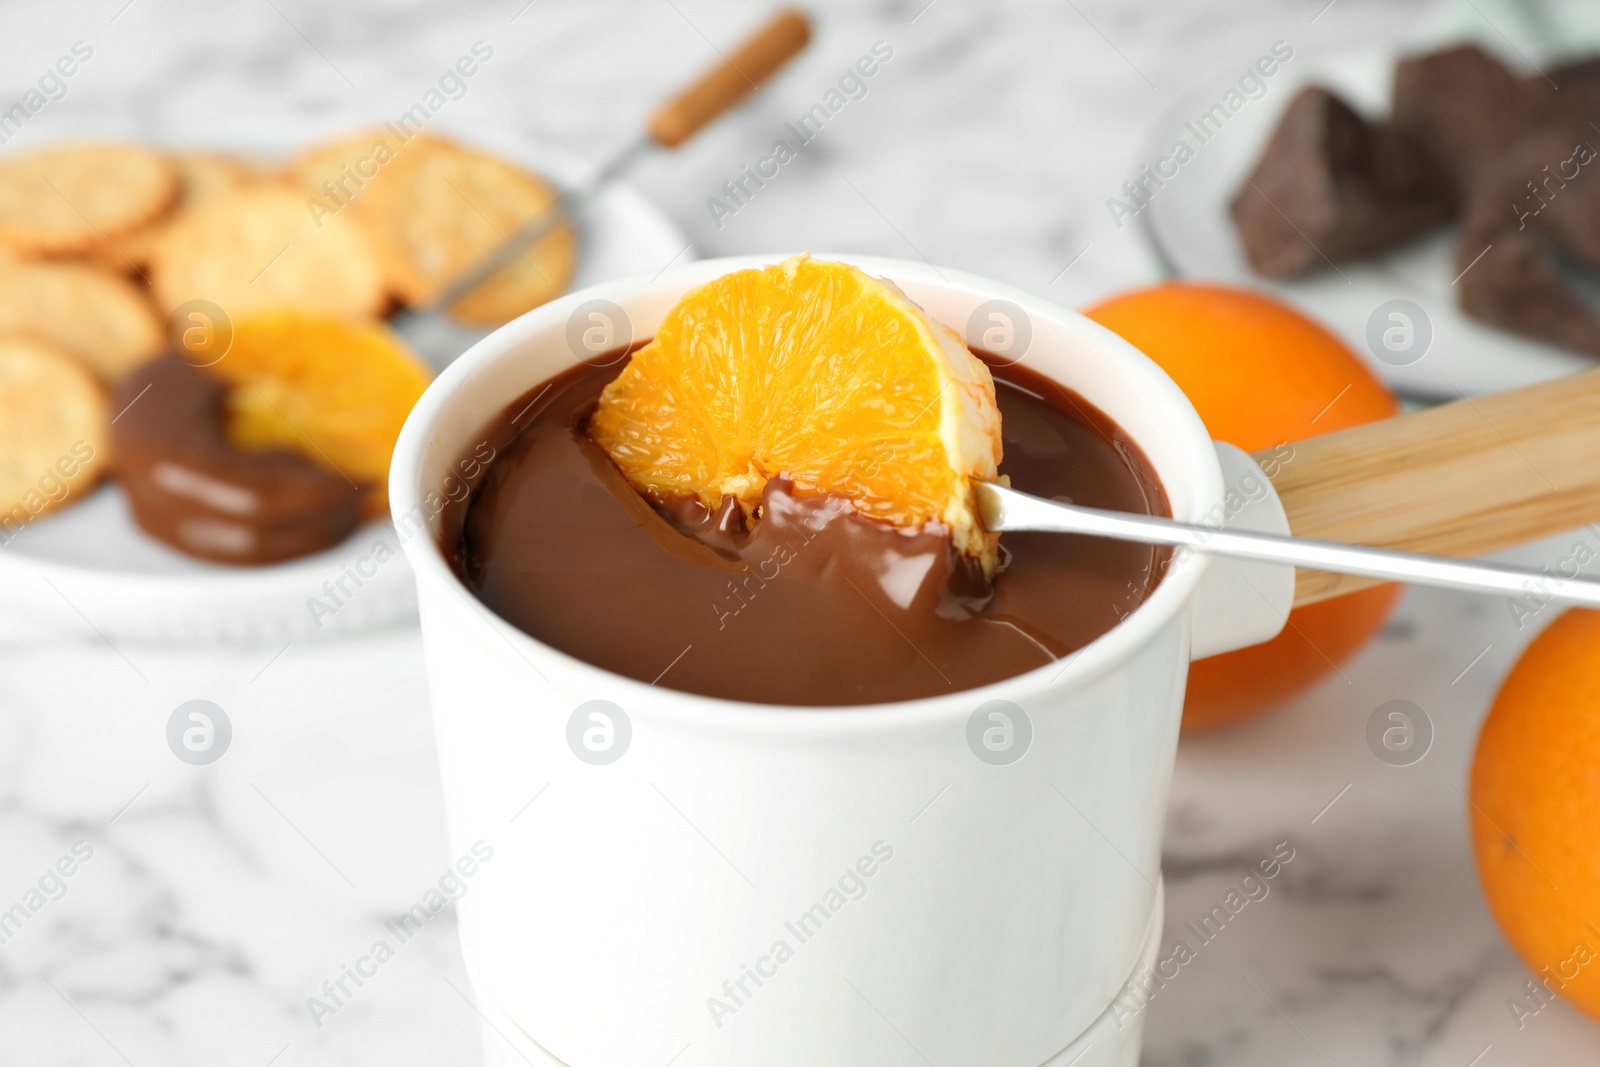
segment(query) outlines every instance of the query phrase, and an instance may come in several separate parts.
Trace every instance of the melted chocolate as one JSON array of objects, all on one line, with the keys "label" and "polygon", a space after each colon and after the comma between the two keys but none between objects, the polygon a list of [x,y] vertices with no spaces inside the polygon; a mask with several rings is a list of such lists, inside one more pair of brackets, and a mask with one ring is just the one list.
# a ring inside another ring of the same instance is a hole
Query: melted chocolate
[{"label": "melted chocolate", "polygon": [[340,475],[321,469],[299,454],[284,450],[245,452],[227,443],[221,425],[226,384],[173,354],[132,369],[118,385],[112,407],[121,413],[112,426],[116,471],[137,522],[149,534],[186,553],[214,561],[239,564],[267,564],[319,551],[343,540],[358,523],[364,492]]},{"label": "melted chocolate", "polygon": [[[445,513],[442,542],[459,575],[487,606],[537,639],[610,671],[688,692],[762,703],[829,705],[884,702],[941,694],[994,682],[1063,658],[1107,631],[1149,595],[1168,556],[1164,550],[1107,540],[1050,534],[1006,534],[1004,567],[990,586],[938,531],[902,531],[862,518],[834,497],[795,498],[780,478],[769,483],[760,517],[752,521],[731,505],[714,514],[692,501],[649,502],[634,491],[583,428],[602,388],[621,370],[622,360],[603,366],[581,365],[517,400],[484,434],[499,452],[471,498]],[[1167,499],[1142,452],[1104,415],[1078,396],[1038,375],[1015,366],[994,369],[1004,437],[1003,473],[1021,490],[1103,508],[1166,516]]]}]

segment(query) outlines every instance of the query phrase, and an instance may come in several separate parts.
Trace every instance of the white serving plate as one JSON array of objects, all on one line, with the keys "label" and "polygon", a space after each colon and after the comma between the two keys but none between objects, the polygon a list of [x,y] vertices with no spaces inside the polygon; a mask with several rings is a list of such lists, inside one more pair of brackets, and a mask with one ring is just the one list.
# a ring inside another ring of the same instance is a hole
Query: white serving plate
[{"label": "white serving plate", "polygon": [[[388,519],[368,524],[328,551],[276,565],[247,567],[214,564],[191,558],[148,536],[133,523],[122,491],[112,479],[84,499],[26,525],[0,552],[0,640],[74,631],[117,644],[283,644],[303,638],[392,623],[413,617],[416,609],[413,577]],[[618,183],[599,196],[579,221],[580,253],[571,290],[622,277],[655,274],[670,264],[695,258],[686,237],[662,212],[630,187]],[[440,124],[441,132],[519,162],[564,187],[578,186],[594,168],[553,148],[481,128]],[[307,125],[261,137],[259,129],[215,137],[192,137],[173,147],[208,147],[280,160],[299,147],[352,127]],[[461,350],[488,331],[459,330]]]},{"label": "white serving plate", "polygon": [[[1265,95],[1244,105],[1151,200],[1135,219],[1170,271],[1180,277],[1242,285],[1264,290],[1295,304],[1336,332],[1399,392],[1420,399],[1451,399],[1539,382],[1594,366],[1594,359],[1478,324],[1461,314],[1456,302],[1455,228],[1446,227],[1381,256],[1289,282],[1276,282],[1256,276],[1249,268],[1228,213],[1229,202],[1254,164],[1290,100],[1307,83],[1329,86],[1369,118],[1388,115],[1394,66],[1401,53],[1387,47],[1313,55],[1298,54],[1271,78]],[[1431,344],[1419,360],[1404,366],[1377,359],[1368,345],[1367,323],[1379,306],[1396,299],[1410,300],[1424,311],[1432,330]],[[1143,143],[1134,170],[1165,155],[1188,121],[1216,102],[1238,73],[1188,93],[1164,113]]]}]

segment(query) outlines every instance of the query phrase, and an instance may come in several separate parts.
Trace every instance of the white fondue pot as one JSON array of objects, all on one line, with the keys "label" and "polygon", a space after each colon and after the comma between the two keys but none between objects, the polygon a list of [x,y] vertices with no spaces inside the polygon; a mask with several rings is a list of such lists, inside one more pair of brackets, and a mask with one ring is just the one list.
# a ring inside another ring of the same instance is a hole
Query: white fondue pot
[{"label": "white fondue pot", "polygon": [[[462,460],[512,401],[594,353],[581,348],[589,320],[646,338],[685,291],[728,272],[778,262],[778,256],[702,261],[646,279],[609,283],[542,306],[485,338],[442,373],[412,412],[394,454],[390,486],[393,513],[415,573],[453,855],[481,840],[494,851],[459,906],[466,964],[496,1052],[537,1064],[700,1067],[1027,1067],[1137,1063],[1139,1025],[1108,1010],[1160,939],[1160,841],[1189,661],[1272,638],[1292,604],[1292,571],[1180,554],[1145,603],[1073,657],[982,688],[900,703],[831,708],[758,705],[696,696],[614,675],[533,639],[495,616],[463,587],[439,550],[438,502],[461,493]],[[1214,444],[1180,389],[1137,349],[1083,316],[1003,285],[919,263],[840,256],[896,283],[933,317],[959,331],[996,322],[1030,368],[1067,385],[1105,412],[1144,449],[1178,519],[1288,531],[1269,481],[1242,452]]]}]

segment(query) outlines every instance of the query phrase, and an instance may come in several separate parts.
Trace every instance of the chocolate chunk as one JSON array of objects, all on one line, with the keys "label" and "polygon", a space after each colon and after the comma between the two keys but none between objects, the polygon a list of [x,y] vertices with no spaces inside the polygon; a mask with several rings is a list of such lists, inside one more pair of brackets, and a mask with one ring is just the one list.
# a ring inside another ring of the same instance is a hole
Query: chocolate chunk
[{"label": "chocolate chunk", "polygon": [[[1578,300],[1564,282],[1554,259],[1531,232],[1510,230],[1497,233],[1491,242],[1480,240],[1488,235],[1480,232],[1465,238],[1459,249],[1457,269],[1466,271],[1458,283],[1460,308],[1470,317],[1488,325],[1570,349],[1600,355],[1600,321]],[[1471,260],[1485,247],[1490,248],[1474,265]]]},{"label": "chocolate chunk", "polygon": [[1370,124],[1331,91],[1308,86],[1291,102],[1258,163],[1231,203],[1231,213],[1252,267],[1263,276],[1289,278],[1334,262],[1373,254],[1409,239],[1449,216],[1449,186],[1423,153],[1407,137],[1386,125]]},{"label": "chocolate chunk", "polygon": [[226,383],[172,355],[135,367],[120,382],[112,405],[122,413],[113,425],[115,464],[135,520],[147,533],[188,554],[215,561],[242,564],[272,563],[322,550],[344,539],[357,525],[364,490],[287,450],[244,452],[225,440],[221,419]]},{"label": "chocolate chunk", "polygon": [[1583,264],[1600,268],[1600,134],[1583,122],[1565,122],[1528,134],[1516,141],[1499,160],[1481,170],[1463,218],[1463,234],[1473,231],[1492,232],[1508,228],[1520,231],[1532,228]]},{"label": "chocolate chunk", "polygon": [[[1544,124],[1563,117],[1565,105],[1559,92],[1542,77],[1520,78],[1480,47],[1468,45],[1402,60],[1395,69],[1392,124],[1415,140],[1447,175],[1457,198],[1465,202],[1480,168],[1497,160],[1517,139]],[[1573,85],[1594,77],[1586,68],[1570,67]]]},{"label": "chocolate chunk", "polygon": [[1548,79],[1556,88],[1556,100],[1566,113],[1581,120],[1588,114],[1592,114],[1600,103],[1600,56],[1590,56],[1545,71]]},{"label": "chocolate chunk", "polygon": [[1487,324],[1572,349],[1600,355],[1600,319],[1579,299],[1564,280],[1555,248],[1582,264],[1600,266],[1600,139],[1585,123],[1571,122],[1522,136],[1497,162],[1481,166],[1463,220],[1456,270],[1467,270],[1458,283],[1460,306],[1467,315]]}]

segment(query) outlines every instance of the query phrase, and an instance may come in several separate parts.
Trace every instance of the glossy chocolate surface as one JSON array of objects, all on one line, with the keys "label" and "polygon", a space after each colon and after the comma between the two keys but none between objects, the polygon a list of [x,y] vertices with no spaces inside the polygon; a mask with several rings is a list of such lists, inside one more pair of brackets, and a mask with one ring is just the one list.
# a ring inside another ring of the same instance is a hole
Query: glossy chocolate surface
[{"label": "glossy chocolate surface", "polygon": [[[753,520],[730,506],[715,514],[691,501],[650,502],[635,492],[582,428],[601,390],[624,364],[617,358],[607,366],[581,365],[517,400],[484,433],[498,454],[471,498],[445,517],[443,544],[461,578],[489,608],[534,637],[602,668],[678,690],[760,703],[830,705],[884,702],[936,695],[986,684],[1057,661],[1106,632],[1149,595],[1167,558],[1166,551],[1106,540],[1047,534],[1006,534],[1004,564],[991,586],[937,531],[901,531],[858,517],[834,497],[794,498],[780,479],[769,483],[761,517]],[[1166,515],[1168,503],[1146,457],[1109,419],[1070,391],[1022,367],[994,367],[1005,442],[1002,471],[1021,490],[1098,507]]]}]

